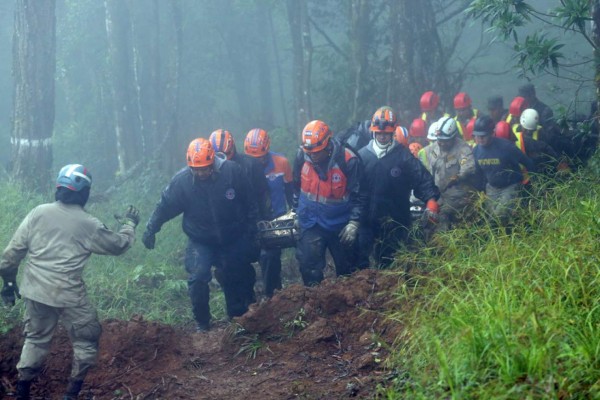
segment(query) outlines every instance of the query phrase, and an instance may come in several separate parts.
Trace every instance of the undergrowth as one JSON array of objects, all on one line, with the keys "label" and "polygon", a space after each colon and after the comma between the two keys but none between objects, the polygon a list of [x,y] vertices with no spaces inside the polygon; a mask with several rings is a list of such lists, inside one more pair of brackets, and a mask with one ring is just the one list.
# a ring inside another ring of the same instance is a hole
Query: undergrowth
[{"label": "undergrowth", "polygon": [[577,173],[566,182],[538,182],[538,187],[529,204],[518,211],[518,219],[510,234],[493,229],[485,222],[449,232],[437,238],[437,246],[415,253],[400,255],[396,263],[413,265],[409,280],[396,294],[406,306],[389,316],[406,325],[406,334],[398,338],[388,365],[392,377],[391,384],[380,388],[379,398],[528,399],[600,398],[600,186],[597,174],[587,171]]}]

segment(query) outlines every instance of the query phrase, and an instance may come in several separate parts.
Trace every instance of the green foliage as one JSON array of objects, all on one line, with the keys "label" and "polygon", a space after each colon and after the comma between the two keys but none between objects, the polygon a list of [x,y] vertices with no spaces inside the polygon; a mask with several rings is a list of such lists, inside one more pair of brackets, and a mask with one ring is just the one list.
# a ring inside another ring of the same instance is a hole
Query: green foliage
[{"label": "green foliage", "polygon": [[[537,32],[532,35],[527,35],[524,41],[519,39],[518,30],[533,20],[540,22],[547,28],[559,27],[566,31],[574,31],[582,36],[592,47],[596,47],[586,33],[585,25],[590,19],[590,3],[586,0],[570,0],[560,1],[561,5],[551,10],[547,13],[541,12],[523,0],[476,0],[471,2],[467,10],[469,16],[480,19],[489,26],[488,31],[498,33],[499,38],[506,40],[512,37],[514,41],[515,59],[517,65],[524,75],[533,74],[538,74],[545,71],[552,71],[557,75],[561,59],[566,58],[559,50],[565,45],[561,43],[563,38],[548,38],[546,34]],[[557,25],[554,21],[559,21]]]},{"label": "green foliage", "polygon": [[525,76],[529,71],[533,74],[541,73],[551,67],[557,75],[558,73],[560,59],[565,57],[559,50],[565,45],[558,42],[558,39],[552,38],[548,38],[543,34],[534,33],[533,35],[528,35],[522,43],[516,43],[514,46],[515,53],[513,57]]},{"label": "green foliage", "polygon": [[284,323],[284,327],[288,333],[288,336],[292,336],[296,333],[304,329],[308,326],[308,321],[306,320],[305,309],[301,308],[297,313],[292,320],[286,321]]},{"label": "green foliage", "polygon": [[[497,398],[510,399],[533,398],[598,398],[600,377],[600,256],[600,186],[597,174],[587,171],[564,183],[550,182],[535,194],[530,206],[520,210],[520,220],[511,235],[499,234],[486,225],[453,231],[444,236],[445,248],[416,255],[422,270],[413,272],[412,280],[397,293],[408,306],[390,316],[406,325],[406,334],[397,341],[390,366],[395,373],[393,387],[382,388],[379,395],[384,398]],[[415,262],[413,254],[409,260],[397,259],[398,263]]]}]

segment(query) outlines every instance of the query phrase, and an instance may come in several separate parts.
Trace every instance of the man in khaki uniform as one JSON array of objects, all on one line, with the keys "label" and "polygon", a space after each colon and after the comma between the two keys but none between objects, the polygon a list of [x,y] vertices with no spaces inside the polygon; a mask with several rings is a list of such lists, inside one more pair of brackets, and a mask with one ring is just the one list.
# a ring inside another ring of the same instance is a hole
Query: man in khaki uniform
[{"label": "man in khaki uniform", "polygon": [[452,225],[462,219],[465,212],[471,208],[475,197],[476,175],[475,163],[471,147],[462,139],[458,135],[458,128],[454,119],[447,117],[442,117],[436,124],[436,134],[437,140],[429,145],[430,149],[427,159],[429,163],[429,168],[436,185],[440,189],[441,197],[438,202],[440,207],[439,220],[434,227],[434,231],[444,231],[450,229]]},{"label": "man in khaki uniform", "polygon": [[[39,374],[50,349],[51,340],[59,318],[67,331],[73,346],[74,353],[70,380],[64,399],[76,399],[88,371],[96,362],[101,328],[95,308],[88,301],[85,284],[82,279],[83,269],[92,253],[98,254],[119,255],[127,251],[134,244],[136,226],[139,221],[138,211],[132,206],[128,207],[123,224],[118,233],[113,232],[83,209],[88,199],[92,180],[91,175],[86,168],[78,164],[70,164],[61,169],[58,176],[54,203],[39,205],[28,214],[18,228],[4,252],[0,264],[0,274],[5,282],[0,296],[9,307],[15,304],[15,297],[22,295],[26,307],[24,332],[25,339],[18,365],[17,399],[29,399],[31,381]],[[29,258],[23,268],[20,295],[16,282],[17,271],[20,263],[28,254]]]}]

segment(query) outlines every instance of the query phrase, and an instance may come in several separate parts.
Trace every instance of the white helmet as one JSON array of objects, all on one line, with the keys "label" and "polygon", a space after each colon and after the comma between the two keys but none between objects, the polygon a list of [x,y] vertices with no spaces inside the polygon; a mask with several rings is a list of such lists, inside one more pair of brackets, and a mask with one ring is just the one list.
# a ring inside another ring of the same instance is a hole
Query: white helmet
[{"label": "white helmet", "polygon": [[437,121],[437,125],[436,134],[438,140],[448,140],[454,138],[458,132],[458,128],[456,122],[453,118],[449,117],[442,117]]},{"label": "white helmet", "polygon": [[437,132],[437,121],[435,122],[433,122],[428,129],[427,140],[432,141],[436,141],[437,139],[436,130]]},{"label": "white helmet", "polygon": [[524,129],[534,131],[532,130],[536,130],[539,122],[539,116],[538,112],[534,109],[529,108],[523,111],[520,117],[520,124]]}]

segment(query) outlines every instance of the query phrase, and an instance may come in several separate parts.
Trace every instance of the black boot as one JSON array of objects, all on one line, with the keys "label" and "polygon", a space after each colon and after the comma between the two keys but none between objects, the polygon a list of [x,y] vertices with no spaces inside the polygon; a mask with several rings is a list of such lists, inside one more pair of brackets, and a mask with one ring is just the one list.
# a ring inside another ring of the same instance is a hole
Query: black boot
[{"label": "black boot", "polygon": [[17,382],[16,399],[19,400],[29,400],[30,398],[30,391],[31,381],[23,380],[18,380]]},{"label": "black boot", "polygon": [[63,400],[76,400],[81,389],[83,384],[83,380],[69,380],[69,382],[66,391],[64,395]]}]

